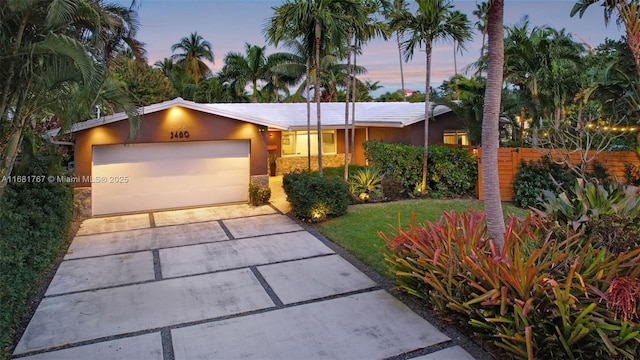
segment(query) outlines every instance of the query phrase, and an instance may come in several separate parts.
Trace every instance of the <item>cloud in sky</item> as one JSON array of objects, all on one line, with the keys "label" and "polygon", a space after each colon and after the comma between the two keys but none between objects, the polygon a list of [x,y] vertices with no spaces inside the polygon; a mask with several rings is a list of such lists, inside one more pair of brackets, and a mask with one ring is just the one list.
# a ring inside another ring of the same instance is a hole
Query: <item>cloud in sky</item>
[{"label": "cloud in sky", "polygon": [[[273,13],[272,7],[278,7],[283,1],[263,0],[142,0],[138,11],[142,25],[137,38],[146,43],[150,64],[171,55],[170,46],[195,31],[212,43],[216,63],[209,64],[214,73],[222,69],[224,55],[231,51],[243,52],[245,42],[262,46],[265,42],[262,32],[265,22]],[[602,10],[598,5],[588,10],[583,19],[569,17],[574,1],[526,1],[510,0],[505,2],[505,25],[517,24],[524,15],[529,15],[531,26],[546,25],[580,35],[586,42],[595,47],[607,38],[619,39],[624,32],[613,24],[605,28]],[[387,43],[381,39],[371,41],[358,59],[358,64],[367,67],[369,71],[363,78],[379,81],[385,87],[380,91],[394,91],[400,88],[400,77],[398,53],[394,35]],[[452,44],[440,43],[434,49],[432,69],[432,83],[435,87],[454,74],[453,53]],[[405,79],[408,88],[416,90],[424,88],[424,53],[416,51],[412,60],[404,65]],[[457,56],[458,72],[479,57],[481,42],[481,34],[476,33],[472,42],[466,45],[466,51]],[[455,8],[466,13],[473,23],[477,20],[472,14],[477,1],[465,1],[454,1]],[[268,52],[283,51],[287,49],[275,49],[270,45]]]}]

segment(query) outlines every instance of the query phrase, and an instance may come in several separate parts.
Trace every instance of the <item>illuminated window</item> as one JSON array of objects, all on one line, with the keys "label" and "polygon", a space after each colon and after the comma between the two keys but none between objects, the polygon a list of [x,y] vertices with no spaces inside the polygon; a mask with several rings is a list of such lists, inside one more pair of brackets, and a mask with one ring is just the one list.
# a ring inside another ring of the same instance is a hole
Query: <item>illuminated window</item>
[{"label": "illuminated window", "polygon": [[[295,131],[291,132],[282,132],[282,156],[307,156],[307,131]],[[336,145],[336,134],[334,130],[322,130],[322,140],[323,144],[322,149],[322,154],[336,154],[337,150]],[[311,155],[317,155],[318,153],[317,131],[311,131]]]},{"label": "illuminated window", "polygon": [[444,144],[465,145],[469,145],[469,140],[468,135],[466,130],[453,130],[444,132],[443,141]]}]

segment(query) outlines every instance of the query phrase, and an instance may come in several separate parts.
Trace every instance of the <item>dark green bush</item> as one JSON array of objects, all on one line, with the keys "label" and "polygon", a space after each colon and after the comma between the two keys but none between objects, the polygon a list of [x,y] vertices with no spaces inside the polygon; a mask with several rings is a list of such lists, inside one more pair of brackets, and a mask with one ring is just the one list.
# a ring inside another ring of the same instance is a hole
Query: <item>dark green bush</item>
[{"label": "dark green bush", "polygon": [[249,185],[249,203],[254,206],[265,205],[263,204],[268,204],[269,200],[271,196],[271,190],[268,186],[264,186],[255,182],[251,182]]},{"label": "dark green bush", "polygon": [[[48,182],[45,178],[43,182],[34,182],[8,183],[0,203],[0,358],[6,353],[17,328],[29,313],[30,302],[42,285],[43,279],[57,257],[62,256],[67,244],[67,234],[72,214],[73,202],[72,198],[73,190],[69,183]],[[63,175],[60,157],[51,150],[37,156],[26,158],[14,172],[14,175],[46,175]]]},{"label": "dark green bush", "polygon": [[416,185],[421,182],[423,151],[422,147],[399,144],[389,144],[378,141],[367,141],[363,143],[365,151],[365,155],[370,165],[379,169],[383,176],[392,177],[401,181],[402,185],[403,191],[408,194],[412,193]]},{"label": "dark green bush", "polygon": [[[477,177],[477,162],[469,153],[461,149],[443,146],[431,145],[428,150],[428,187],[433,197],[454,197],[474,194]],[[363,144],[365,151],[365,155],[372,166],[379,168],[384,176],[398,179],[402,184],[403,193],[412,194],[417,185],[421,183],[422,173],[423,147],[400,144],[388,144],[378,141],[368,141]]]},{"label": "dark green bush", "polygon": [[552,179],[553,178],[558,184],[572,186],[576,177],[567,168],[554,163],[547,157],[543,157],[541,160],[527,163],[523,160],[513,182],[514,195],[513,200],[518,206],[525,208],[531,206],[537,207],[544,190],[551,191],[557,194],[563,190],[558,188]]},{"label": "dark green bush", "polygon": [[315,221],[319,221],[329,217],[334,217],[343,215],[347,212],[347,208],[349,204],[349,188],[347,184],[338,177],[321,177],[306,171],[295,171],[283,176],[283,187],[294,212],[299,218]]},{"label": "dark green bush", "polygon": [[477,160],[468,152],[464,150],[445,146],[429,146],[428,157],[428,186],[430,190],[430,196],[438,198],[445,197],[456,197],[474,194],[477,181]]},{"label": "dark green bush", "polygon": [[624,166],[624,176],[627,184],[630,185],[636,186],[640,186],[640,169],[635,165],[633,163],[627,162]]},{"label": "dark green bush", "polygon": [[405,197],[404,188],[403,190],[402,182],[396,178],[391,176],[384,176],[381,183],[382,187],[383,195],[390,200],[397,200]]}]

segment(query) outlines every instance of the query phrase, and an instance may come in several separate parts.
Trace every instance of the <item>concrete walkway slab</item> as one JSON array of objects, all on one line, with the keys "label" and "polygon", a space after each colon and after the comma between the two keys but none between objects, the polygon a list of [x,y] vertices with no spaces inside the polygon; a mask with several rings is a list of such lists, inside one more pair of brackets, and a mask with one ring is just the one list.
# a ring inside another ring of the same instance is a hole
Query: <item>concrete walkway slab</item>
[{"label": "concrete walkway slab", "polygon": [[235,238],[239,238],[252,237],[272,234],[290,232],[303,230],[302,227],[286,216],[278,214],[268,215],[235,219],[225,220],[223,222],[230,232]]},{"label": "concrete walkway slab", "polygon": [[83,221],[76,235],[85,235],[110,232],[130,230],[148,228],[150,227],[149,215],[145,213],[146,214],[138,214],[117,216],[100,218],[93,218]]},{"label": "concrete walkway slab", "polygon": [[381,359],[415,350],[449,340],[447,336],[443,334],[396,299],[383,290],[313,303],[221,321],[172,330],[175,360],[196,359],[254,359],[258,360],[279,359]]},{"label": "concrete walkway slab", "polygon": [[221,273],[210,274],[73,294],[43,299],[16,348],[15,354],[94,339],[218,317],[267,308],[274,306],[269,296],[249,269],[243,269]]},{"label": "concrete walkway slab", "polygon": [[46,292],[47,296],[59,294],[94,289],[105,287],[128,284],[152,280],[155,280],[153,256],[151,252],[140,252],[136,253],[108,256],[104,257],[65,261],[61,263],[53,279]]},{"label": "concrete walkway slab", "polygon": [[306,231],[243,239],[166,249],[159,250],[162,267],[163,277],[168,278],[231,269],[256,265],[262,265],[275,262],[292,260],[333,253],[334,252]]},{"label": "concrete walkway slab", "polygon": [[73,241],[66,255],[65,260],[122,253],[196,244],[219,241],[229,239],[218,222],[205,222],[201,223],[173,226],[118,232],[81,236],[77,236]]},{"label": "concrete walkway slab", "polygon": [[360,290],[373,287],[377,284],[356,268],[338,255],[331,255],[322,257],[267,265],[258,267],[259,271],[282,302],[288,304]]},{"label": "concrete walkway slab", "polygon": [[147,360],[163,360],[163,353],[160,333],[153,333],[143,335],[120,339],[87,345],[35,355],[19,358],[25,360],[76,360],[99,359],[122,360],[142,359]]},{"label": "concrete walkway slab", "polygon": [[236,218],[277,213],[271,206],[262,206],[254,207],[247,204],[239,204],[237,205],[232,205],[211,207],[177,210],[158,212],[153,213],[156,226],[162,226],[200,222]]},{"label": "concrete walkway slab", "polygon": [[474,360],[474,358],[462,348],[459,346],[456,346],[448,348],[426,355],[422,356],[412,359],[413,360]]}]

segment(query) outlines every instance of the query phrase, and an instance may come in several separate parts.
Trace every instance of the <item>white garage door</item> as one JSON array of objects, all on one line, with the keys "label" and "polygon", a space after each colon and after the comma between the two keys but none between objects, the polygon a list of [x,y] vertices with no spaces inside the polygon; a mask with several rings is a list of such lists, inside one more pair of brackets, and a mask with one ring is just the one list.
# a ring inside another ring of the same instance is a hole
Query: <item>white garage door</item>
[{"label": "white garage door", "polygon": [[211,142],[165,143],[120,145],[108,145],[94,146],[92,156],[92,213],[96,215],[182,207],[247,201],[250,176],[250,157],[248,141],[213,141]]}]

